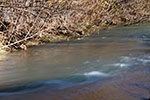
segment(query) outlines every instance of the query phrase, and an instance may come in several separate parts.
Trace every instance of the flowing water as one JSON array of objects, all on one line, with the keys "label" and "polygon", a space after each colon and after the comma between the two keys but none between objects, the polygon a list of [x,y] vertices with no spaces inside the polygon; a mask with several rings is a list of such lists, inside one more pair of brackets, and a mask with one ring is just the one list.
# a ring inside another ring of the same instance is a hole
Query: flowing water
[{"label": "flowing water", "polygon": [[141,25],[138,25],[109,29],[101,31],[91,36],[79,41],[73,40],[69,42],[51,43],[43,46],[33,47],[25,51],[21,51],[12,53],[5,55],[0,55],[0,100],[110,100],[145,100],[150,97],[150,37],[150,24],[145,24]]}]

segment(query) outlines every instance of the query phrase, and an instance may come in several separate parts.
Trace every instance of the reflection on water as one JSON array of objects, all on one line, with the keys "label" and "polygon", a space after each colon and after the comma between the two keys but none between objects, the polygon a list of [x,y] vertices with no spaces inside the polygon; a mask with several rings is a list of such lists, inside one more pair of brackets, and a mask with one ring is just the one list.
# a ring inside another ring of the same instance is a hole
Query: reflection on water
[{"label": "reflection on water", "polygon": [[87,37],[83,40],[58,43],[51,43],[44,46],[33,47],[26,51],[22,51],[0,56],[0,100],[107,100],[111,98],[111,100],[143,100],[149,96],[150,85],[150,71],[149,67],[150,63],[150,53],[149,55],[150,47],[150,31],[149,24],[136,26],[123,27],[112,29],[104,30],[90,37]]}]

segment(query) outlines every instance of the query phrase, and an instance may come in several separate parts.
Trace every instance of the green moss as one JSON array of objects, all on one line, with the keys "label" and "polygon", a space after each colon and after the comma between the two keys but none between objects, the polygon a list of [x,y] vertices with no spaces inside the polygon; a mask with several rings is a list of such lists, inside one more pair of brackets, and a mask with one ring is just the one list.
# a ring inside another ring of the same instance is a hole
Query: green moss
[{"label": "green moss", "polygon": [[64,35],[59,35],[51,34],[49,35],[45,35],[41,37],[43,38],[39,39],[43,42],[55,42],[63,40],[68,40],[70,38],[68,36]]},{"label": "green moss", "polygon": [[38,41],[29,41],[26,45],[27,47],[36,46],[40,44]]},{"label": "green moss", "polygon": [[7,51],[0,48],[0,54],[7,54],[8,52]]}]

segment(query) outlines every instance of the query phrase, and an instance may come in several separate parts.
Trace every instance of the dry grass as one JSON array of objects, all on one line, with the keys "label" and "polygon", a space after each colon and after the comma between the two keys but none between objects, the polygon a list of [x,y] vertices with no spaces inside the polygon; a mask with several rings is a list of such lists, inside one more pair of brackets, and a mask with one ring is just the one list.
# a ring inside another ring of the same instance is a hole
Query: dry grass
[{"label": "dry grass", "polygon": [[2,0],[4,1],[0,1],[0,41],[4,48],[5,47],[6,47],[18,49],[26,49],[26,45],[30,42],[33,41],[37,41],[38,43],[45,42],[53,41],[57,41],[65,39],[69,39],[71,37],[75,37],[88,35],[88,30],[93,29],[92,26],[99,27],[106,27],[111,25],[130,24],[146,20],[146,21],[149,20],[150,11],[150,1],[148,0]]}]

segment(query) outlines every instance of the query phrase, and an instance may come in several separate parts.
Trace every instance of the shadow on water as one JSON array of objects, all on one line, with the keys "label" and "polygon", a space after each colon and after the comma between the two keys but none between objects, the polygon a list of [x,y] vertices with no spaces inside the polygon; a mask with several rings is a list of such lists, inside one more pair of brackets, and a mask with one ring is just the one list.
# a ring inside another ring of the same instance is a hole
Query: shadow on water
[{"label": "shadow on water", "polygon": [[103,73],[97,72],[92,72],[90,73],[86,73],[83,75],[77,75],[61,78],[59,78],[56,80],[41,81],[30,83],[24,85],[13,87],[6,88],[2,88],[0,89],[0,93],[16,93],[25,91],[30,90],[32,90],[45,87],[49,88],[51,90],[58,90],[70,87],[77,85],[81,85],[93,82],[97,80],[100,80],[105,77],[105,78],[109,76]]}]

